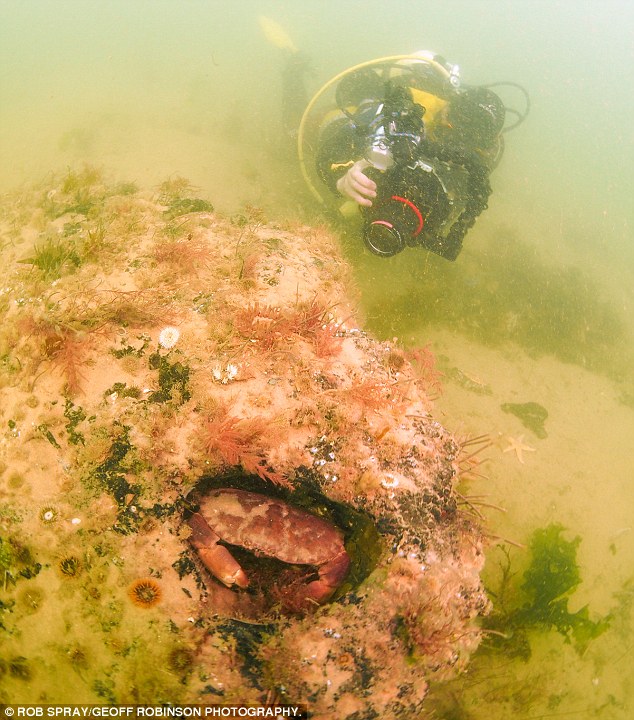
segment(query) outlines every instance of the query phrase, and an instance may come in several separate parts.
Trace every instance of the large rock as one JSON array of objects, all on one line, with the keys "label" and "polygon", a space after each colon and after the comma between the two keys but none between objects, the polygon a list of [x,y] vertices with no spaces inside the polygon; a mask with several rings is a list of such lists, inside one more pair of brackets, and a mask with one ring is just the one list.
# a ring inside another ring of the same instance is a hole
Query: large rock
[{"label": "large rock", "polygon": [[[221,218],[180,179],[168,181],[152,196],[127,185],[106,186],[99,174],[87,168],[5,199],[2,213],[3,265],[7,270],[0,296],[5,321],[0,335],[2,419],[2,490],[0,563],[4,578],[0,702],[263,702],[269,699],[307,703],[315,718],[410,717],[422,708],[428,680],[463,668],[481,638],[474,619],[488,608],[479,577],[483,561],[480,531],[457,505],[460,444],[432,418],[430,397],[436,381],[430,355],[422,351],[414,364],[396,344],[374,341],[358,326],[349,270],[329,232],[319,227],[282,227],[266,223],[255,208],[234,219]],[[277,497],[326,519],[343,530],[352,564],[349,576],[331,602],[304,615],[280,611],[308,571],[234,551],[253,581],[248,593],[227,589],[205,573],[189,545],[186,518],[204,492],[219,486],[243,488]]]}]

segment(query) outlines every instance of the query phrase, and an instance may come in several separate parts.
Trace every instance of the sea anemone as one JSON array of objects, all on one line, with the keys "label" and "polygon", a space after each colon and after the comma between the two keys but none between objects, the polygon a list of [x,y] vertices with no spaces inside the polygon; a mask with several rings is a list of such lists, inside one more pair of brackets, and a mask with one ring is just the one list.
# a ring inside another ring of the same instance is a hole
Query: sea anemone
[{"label": "sea anemone", "polygon": [[64,576],[73,578],[78,576],[81,572],[82,568],[81,560],[78,557],[70,555],[61,559],[58,566],[60,571]]},{"label": "sea anemone", "polygon": [[129,596],[133,603],[143,608],[148,608],[154,606],[161,600],[162,592],[160,586],[152,578],[136,579],[130,586],[128,592]]},{"label": "sea anemone", "polygon": [[335,658],[336,664],[341,668],[345,670],[354,669],[355,663],[354,656],[349,652],[343,652]]},{"label": "sea anemone", "polygon": [[159,344],[162,348],[166,349],[170,349],[174,347],[178,341],[180,335],[180,331],[174,327],[169,326],[162,329],[159,335]]},{"label": "sea anemone", "polygon": [[44,524],[53,524],[58,520],[59,516],[59,512],[57,508],[53,506],[45,506],[40,509],[39,515],[40,521]]},{"label": "sea anemone", "polygon": [[28,660],[22,656],[15,656],[9,660],[8,665],[9,674],[14,678],[22,680],[29,681],[32,679],[33,672]]},{"label": "sea anemone", "polygon": [[169,668],[177,674],[182,675],[188,674],[194,667],[195,655],[193,650],[188,647],[179,645],[172,648],[168,654],[167,661]]},{"label": "sea anemone", "polygon": [[87,595],[90,599],[95,600],[100,600],[102,596],[101,589],[95,585],[90,585],[86,590]]},{"label": "sea anemone", "polygon": [[67,658],[73,667],[80,670],[89,668],[89,659],[87,654],[83,647],[78,645],[76,646],[67,648],[65,652]]}]

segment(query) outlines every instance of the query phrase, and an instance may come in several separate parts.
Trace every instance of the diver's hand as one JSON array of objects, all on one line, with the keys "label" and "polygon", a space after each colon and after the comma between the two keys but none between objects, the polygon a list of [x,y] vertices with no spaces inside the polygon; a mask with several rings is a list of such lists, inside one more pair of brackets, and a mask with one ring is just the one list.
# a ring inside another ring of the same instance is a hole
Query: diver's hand
[{"label": "diver's hand", "polygon": [[364,174],[363,170],[370,166],[366,160],[361,160],[354,163],[352,167],[338,180],[336,185],[339,192],[363,206],[368,207],[372,206],[372,198],[376,198],[376,183]]}]

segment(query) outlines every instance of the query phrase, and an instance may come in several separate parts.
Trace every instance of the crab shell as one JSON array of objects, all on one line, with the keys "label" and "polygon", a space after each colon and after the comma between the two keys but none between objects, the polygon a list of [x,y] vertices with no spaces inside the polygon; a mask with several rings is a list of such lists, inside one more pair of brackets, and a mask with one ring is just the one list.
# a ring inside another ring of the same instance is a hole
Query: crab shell
[{"label": "crab shell", "polygon": [[343,541],[343,533],[331,523],[310,513],[290,505],[282,500],[251,492],[236,489],[222,488],[211,492],[202,499],[199,511],[188,520],[192,530],[190,542],[211,574],[228,586],[248,587],[248,577],[226,547],[220,545],[219,541],[243,547],[258,555],[273,557],[285,563],[316,566],[318,570],[318,578],[304,586],[300,604],[305,607],[307,603],[321,604],[330,598],[346,577],[350,563]]}]

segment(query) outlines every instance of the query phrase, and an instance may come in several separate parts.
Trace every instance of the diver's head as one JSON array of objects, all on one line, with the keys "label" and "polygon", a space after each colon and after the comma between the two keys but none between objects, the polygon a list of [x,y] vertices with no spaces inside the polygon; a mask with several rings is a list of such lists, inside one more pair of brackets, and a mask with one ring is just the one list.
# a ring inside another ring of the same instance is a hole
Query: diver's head
[{"label": "diver's head", "polygon": [[363,68],[354,72],[345,75],[339,82],[336,89],[336,103],[339,108],[358,107],[365,101],[383,98],[385,83],[372,68]]}]

